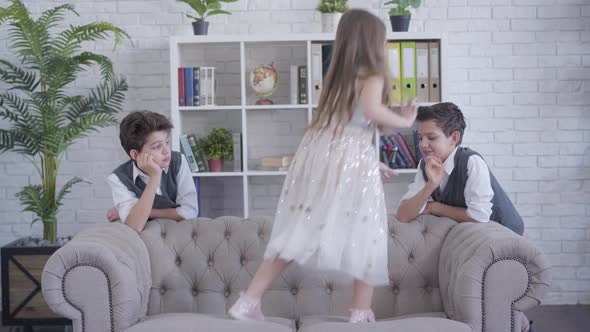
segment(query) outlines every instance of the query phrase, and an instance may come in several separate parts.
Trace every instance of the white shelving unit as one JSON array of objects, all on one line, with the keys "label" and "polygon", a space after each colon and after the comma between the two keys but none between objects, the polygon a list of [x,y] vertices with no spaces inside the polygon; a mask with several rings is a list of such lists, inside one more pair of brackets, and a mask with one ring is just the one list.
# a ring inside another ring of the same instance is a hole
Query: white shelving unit
[{"label": "white shelving unit", "polygon": [[[201,204],[202,216],[213,217],[224,214],[248,217],[256,208],[255,200],[257,193],[252,191],[253,182],[259,182],[265,177],[271,179],[271,186],[278,187],[287,173],[283,171],[257,171],[254,165],[260,146],[249,146],[255,135],[252,130],[260,129],[260,124],[254,121],[266,121],[264,128],[273,129],[280,117],[285,116],[290,127],[296,132],[287,148],[283,147],[282,154],[294,154],[305,127],[312,119],[314,104],[289,104],[289,65],[307,65],[308,96],[311,96],[311,44],[317,42],[328,42],[334,40],[335,34],[317,34],[302,34],[191,36],[171,37],[170,42],[170,64],[171,120],[173,125],[171,141],[173,150],[180,151],[179,137],[182,133],[204,135],[213,127],[224,127],[236,132],[242,132],[242,171],[231,171],[211,173],[194,173],[192,176],[201,178]],[[216,66],[216,105],[208,106],[178,106],[178,67]],[[271,105],[254,105],[254,94],[248,83],[250,70],[257,64],[268,64],[274,61],[278,69],[280,80],[277,92],[269,98],[277,104]],[[404,32],[388,34],[388,39],[397,41],[412,40],[436,40],[440,42],[440,55],[441,97],[445,87],[444,80],[446,76],[444,61],[446,46],[439,34]],[[258,189],[264,199],[275,199],[274,203],[267,205],[266,210],[273,214],[278,196]],[[398,174],[416,174],[416,169],[399,169]],[[234,196],[226,202],[218,205],[217,201],[226,196]],[[202,197],[208,192],[213,192],[223,196]],[[205,204],[213,204],[217,207],[207,212]],[[301,117],[303,124],[292,119],[296,116]],[[268,135],[272,135],[272,130],[268,130]]]}]

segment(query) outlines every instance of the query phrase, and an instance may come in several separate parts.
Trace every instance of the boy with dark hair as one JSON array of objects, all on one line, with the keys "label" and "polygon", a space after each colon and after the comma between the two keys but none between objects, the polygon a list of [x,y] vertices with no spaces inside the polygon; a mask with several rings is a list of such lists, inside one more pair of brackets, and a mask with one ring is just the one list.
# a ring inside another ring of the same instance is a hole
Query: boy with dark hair
[{"label": "boy with dark hair", "polygon": [[408,222],[421,214],[431,214],[451,218],[458,222],[486,222],[490,220],[500,223],[521,236],[524,231],[523,220],[481,156],[469,148],[460,146],[466,126],[463,115],[459,107],[452,103],[441,103],[430,106],[419,106],[416,120],[420,142],[419,147],[423,157],[418,166],[419,170],[407,193],[403,197],[397,212],[397,218],[402,222]]},{"label": "boy with dark hair", "polygon": [[115,207],[110,209],[107,213],[107,219],[111,222],[120,218],[123,222],[138,232],[142,231],[148,219],[157,218],[171,219],[178,221],[197,217],[197,194],[186,158],[176,151],[171,151],[169,143],[169,135],[172,125],[168,119],[162,115],[154,112],[144,111],[140,112],[132,112],[123,119],[120,125],[120,141],[122,146],[131,159],[116,168],[107,180],[111,188]]}]

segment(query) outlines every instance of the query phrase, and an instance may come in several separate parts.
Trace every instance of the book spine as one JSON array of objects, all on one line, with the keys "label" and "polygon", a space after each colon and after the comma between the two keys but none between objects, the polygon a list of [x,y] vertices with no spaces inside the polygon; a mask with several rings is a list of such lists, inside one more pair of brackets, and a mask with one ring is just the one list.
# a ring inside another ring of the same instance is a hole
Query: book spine
[{"label": "book spine", "polygon": [[194,67],[193,70],[193,77],[194,97],[194,106],[199,106],[201,105],[200,100],[200,68],[198,67]]},{"label": "book spine", "polygon": [[185,91],[185,100],[186,106],[193,106],[194,101],[193,92],[194,92],[193,87],[193,77],[192,68],[184,68]]},{"label": "book spine", "polygon": [[233,153],[234,171],[238,171],[236,172],[242,171],[243,167],[242,166],[242,140],[241,133],[232,133],[233,145]]},{"label": "book spine", "polygon": [[185,99],[185,90],[184,73],[184,69],[180,67],[178,69],[178,78],[179,106],[186,106]]},{"label": "book spine", "polygon": [[408,158],[411,163],[413,168],[417,168],[417,163],[415,158],[411,152],[406,142],[404,137],[399,132],[395,135],[404,153]]},{"label": "book spine", "polygon": [[181,135],[180,138],[180,143],[182,150],[182,151],[187,159],[190,168],[193,173],[198,172],[199,172],[199,169],[195,159],[195,157],[193,153],[188,140],[187,135]]},{"label": "book spine", "polygon": [[299,66],[298,69],[299,73],[298,77],[299,95],[299,104],[306,104],[308,103],[307,86],[307,67],[305,66]]},{"label": "book spine", "polygon": [[196,138],[192,135],[188,135],[188,142],[190,146],[196,161],[198,167],[200,172],[204,172],[208,171],[207,169],[207,165],[199,150],[196,140]]}]

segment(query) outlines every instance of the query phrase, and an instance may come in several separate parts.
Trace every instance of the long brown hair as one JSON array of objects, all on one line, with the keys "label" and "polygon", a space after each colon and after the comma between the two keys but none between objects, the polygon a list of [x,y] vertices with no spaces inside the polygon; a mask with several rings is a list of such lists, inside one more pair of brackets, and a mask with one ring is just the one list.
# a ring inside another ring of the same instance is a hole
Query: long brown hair
[{"label": "long brown hair", "polygon": [[320,97],[316,116],[310,127],[315,131],[324,129],[330,125],[334,119],[336,113],[337,127],[348,122],[352,117],[353,112],[352,108],[355,98],[361,94],[357,90],[357,81],[362,80],[374,75],[382,76],[384,80],[384,86],[382,94],[382,101],[385,105],[388,100],[388,89],[389,81],[385,61],[385,46],[386,38],[385,25],[379,18],[367,11],[358,9],[353,9],[344,13],[339,23],[333,48],[332,57]]}]

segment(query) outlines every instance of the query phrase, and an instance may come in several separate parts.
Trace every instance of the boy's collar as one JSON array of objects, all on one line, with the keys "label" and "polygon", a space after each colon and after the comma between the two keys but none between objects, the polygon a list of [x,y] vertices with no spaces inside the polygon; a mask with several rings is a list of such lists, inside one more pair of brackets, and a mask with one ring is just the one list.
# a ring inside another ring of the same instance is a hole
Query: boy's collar
[{"label": "boy's collar", "polygon": [[[132,159],[133,169],[133,182],[135,182],[136,178],[141,175],[141,176],[145,178],[149,178],[149,175],[146,174],[138,168],[133,160]],[[169,166],[162,170],[167,174],[169,169]]]},{"label": "boy's collar", "polygon": [[458,149],[458,146],[454,148],[454,149],[451,153],[446,159],[443,163],[443,169],[447,175],[450,175],[454,168],[455,164],[455,156]]}]

